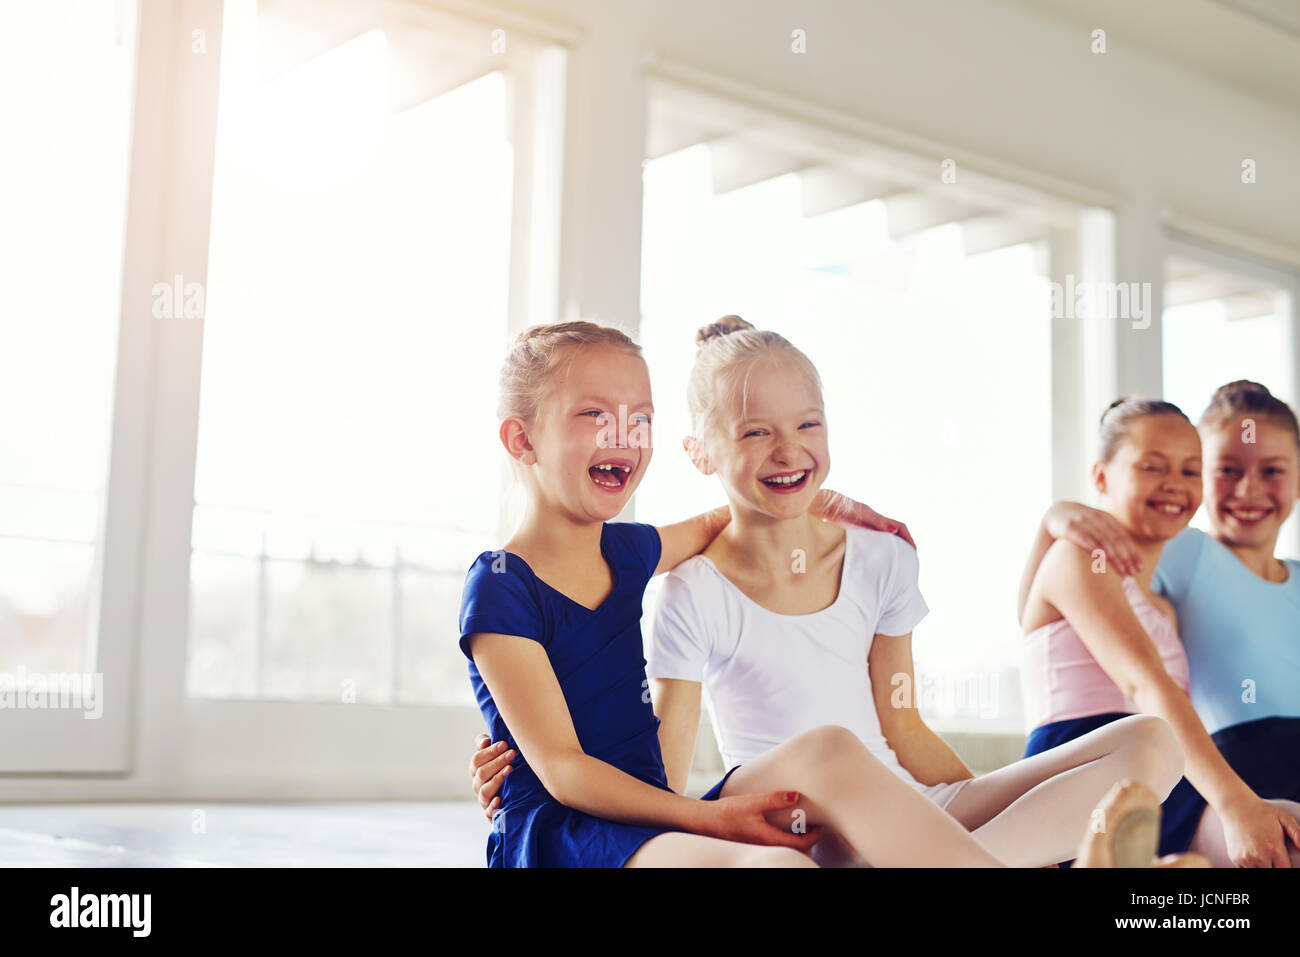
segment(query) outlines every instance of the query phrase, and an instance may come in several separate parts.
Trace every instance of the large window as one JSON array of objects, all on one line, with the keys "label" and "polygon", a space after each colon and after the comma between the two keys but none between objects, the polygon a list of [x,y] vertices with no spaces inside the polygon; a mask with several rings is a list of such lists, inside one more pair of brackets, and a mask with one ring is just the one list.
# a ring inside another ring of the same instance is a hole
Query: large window
[{"label": "large window", "polygon": [[192,541],[189,689],[196,696],[375,702],[472,703],[463,659],[451,634],[466,567],[474,554],[497,539],[500,493],[492,388],[506,329],[513,156],[508,136],[507,82],[482,30],[471,54],[414,24],[367,20],[312,38],[313,21],[279,22],[275,5],[227,2]]},{"label": "large window", "polygon": [[134,38],[134,4],[87,0],[9,4],[0,13],[0,122],[7,143],[0,153],[0,293],[0,672],[82,673],[95,667],[97,569],[107,467],[119,311]]},{"label": "large window", "polygon": [[[811,357],[825,384],[832,463],[828,484],[908,523],[919,544],[922,590],[932,612],[917,629],[914,646],[924,713],[940,723],[1020,730],[1019,664],[1021,639],[1014,613],[1015,593],[1031,532],[1052,496],[1051,303],[1043,236],[1007,217],[992,196],[985,205],[950,201],[943,193],[936,164],[933,188],[915,188],[813,163],[793,149],[783,158],[764,144],[698,122],[675,141],[670,116],[652,111],[651,154],[644,176],[643,314],[641,332],[655,390],[657,448],[653,473],[638,494],[638,519],[667,522],[720,503],[722,487],[694,470],[678,446],[688,427],[684,398],[696,328],[728,312],[783,334]],[[655,156],[655,140],[673,145],[689,139],[705,141]]]},{"label": "large window", "polygon": [[[1162,332],[1164,396],[1197,422],[1217,387],[1242,378],[1263,383],[1272,393],[1296,408],[1297,396],[1293,301],[1286,279],[1245,263],[1236,266],[1220,255],[1188,248],[1166,260]],[[1294,514],[1282,527],[1278,548],[1286,554],[1300,555],[1300,517]],[[1201,508],[1191,522],[1194,527],[1209,530],[1205,511]]]}]

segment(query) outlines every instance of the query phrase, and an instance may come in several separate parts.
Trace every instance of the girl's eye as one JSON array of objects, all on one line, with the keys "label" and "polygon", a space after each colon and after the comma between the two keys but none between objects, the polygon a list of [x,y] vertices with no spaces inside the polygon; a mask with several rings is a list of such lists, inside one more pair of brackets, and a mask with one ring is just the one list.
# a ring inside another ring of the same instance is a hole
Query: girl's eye
[{"label": "girl's eye", "polygon": [[604,414],[598,410],[588,410],[579,414],[585,416],[594,416],[598,417]]},{"label": "girl's eye", "polygon": [[800,429],[808,428],[812,428],[819,427],[821,423],[814,421],[804,422],[800,427]]},{"label": "girl's eye", "polygon": [[650,424],[651,420],[649,416],[645,414],[638,414],[632,417],[632,421],[638,423]]},{"label": "girl's eye", "polygon": [[752,436],[756,436],[764,434],[762,430],[751,430],[743,435],[743,438],[747,438]]}]

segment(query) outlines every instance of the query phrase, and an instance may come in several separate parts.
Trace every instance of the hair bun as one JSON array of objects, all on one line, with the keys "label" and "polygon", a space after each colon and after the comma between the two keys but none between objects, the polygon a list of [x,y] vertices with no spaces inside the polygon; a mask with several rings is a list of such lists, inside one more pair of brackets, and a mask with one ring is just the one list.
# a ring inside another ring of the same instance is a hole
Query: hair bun
[{"label": "hair bun", "polygon": [[714,322],[699,329],[695,338],[697,346],[702,347],[712,339],[722,337],[741,330],[754,330],[754,326],[737,315],[727,315]]},{"label": "hair bun", "polygon": [[1110,403],[1103,412],[1100,418],[1103,422],[1112,411],[1130,401],[1131,396],[1121,396]]},{"label": "hair bun", "polygon": [[1268,388],[1262,384],[1249,380],[1237,380],[1219,387],[1215,392],[1212,401],[1231,396],[1257,395],[1271,398],[1272,394]]}]

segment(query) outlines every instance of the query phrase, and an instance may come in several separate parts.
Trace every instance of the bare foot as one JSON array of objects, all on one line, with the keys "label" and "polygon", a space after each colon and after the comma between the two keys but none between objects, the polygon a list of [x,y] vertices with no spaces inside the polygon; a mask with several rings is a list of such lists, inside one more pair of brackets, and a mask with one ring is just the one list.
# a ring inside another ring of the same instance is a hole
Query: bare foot
[{"label": "bare foot", "polygon": [[1125,779],[1116,783],[1103,797],[1093,812],[1089,827],[1079,846],[1075,868],[1117,868],[1152,867],[1157,855],[1160,833],[1160,802],[1154,792],[1142,782],[1132,779]]}]

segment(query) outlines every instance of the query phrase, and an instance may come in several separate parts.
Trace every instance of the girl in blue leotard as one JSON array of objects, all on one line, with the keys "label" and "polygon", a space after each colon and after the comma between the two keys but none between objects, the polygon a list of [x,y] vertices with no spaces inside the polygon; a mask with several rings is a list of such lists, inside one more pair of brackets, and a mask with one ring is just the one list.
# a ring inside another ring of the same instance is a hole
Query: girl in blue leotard
[{"label": "girl in blue leotard", "polygon": [[[1172,604],[1189,665],[1191,702],[1223,758],[1253,795],[1283,805],[1300,818],[1300,560],[1277,557],[1279,532],[1300,493],[1300,429],[1294,412],[1259,383],[1237,381],[1219,388],[1198,423],[1204,463],[1203,498],[1212,534],[1186,528],[1166,544],[1153,575],[1152,589]],[[1109,514],[1064,501],[1050,508],[1040,531],[1040,542],[1063,536],[1090,550],[1099,547],[1122,560],[1132,555],[1133,542]],[[1239,818],[1244,799],[1220,812],[1211,804],[1201,817],[1189,847],[1219,865],[1267,863],[1248,849]],[[1288,856],[1300,856],[1293,844]]]},{"label": "girl in blue leotard", "polygon": [[[700,801],[682,797],[667,787],[645,670],[639,623],[644,586],[650,577],[701,549],[726,519],[716,514],[664,529],[610,521],[623,509],[649,463],[651,403],[648,375],[636,346],[620,333],[582,322],[527,330],[518,340],[503,369],[500,437],[528,492],[528,513],[503,550],[483,553],[469,571],[462,602],[460,633],[477,699],[494,737],[519,753],[503,786],[488,845],[488,863],[495,866],[811,865],[806,853],[824,830],[878,866],[1000,866],[966,830],[875,758],[853,732],[836,726],[813,728],[733,770]],[[1154,796],[1140,788],[1117,787],[1102,803],[1103,815],[1153,814]],[[1084,836],[1102,865],[1120,853],[1118,826]]]}]

